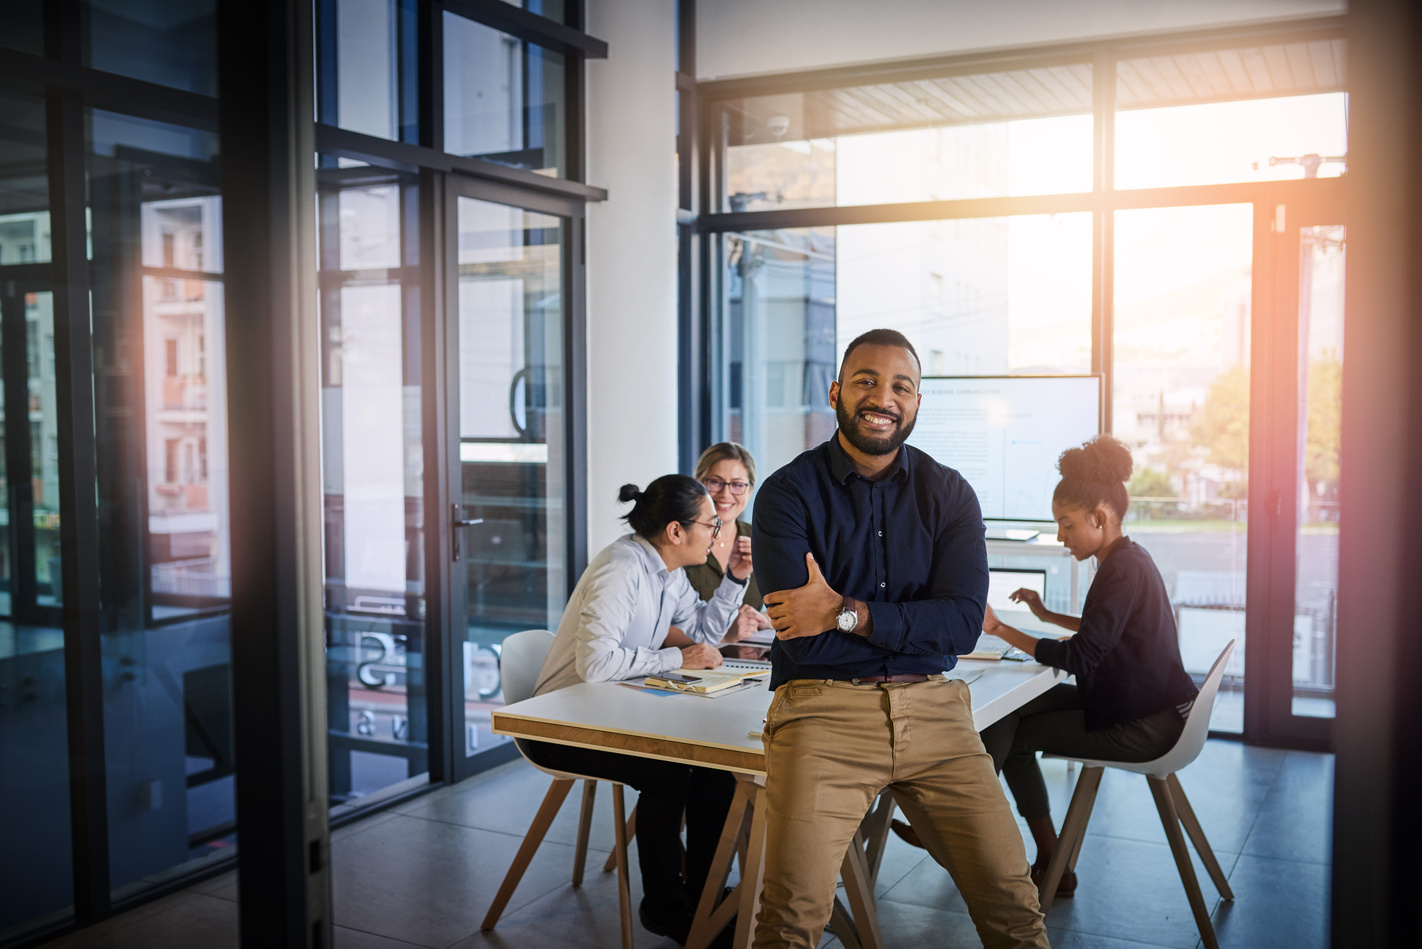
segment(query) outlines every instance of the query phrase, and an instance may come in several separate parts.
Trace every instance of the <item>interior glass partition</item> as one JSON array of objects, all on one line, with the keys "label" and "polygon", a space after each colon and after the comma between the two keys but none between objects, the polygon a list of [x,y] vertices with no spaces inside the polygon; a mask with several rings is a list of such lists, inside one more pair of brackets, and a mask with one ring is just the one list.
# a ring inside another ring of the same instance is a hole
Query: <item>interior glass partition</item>
[{"label": "interior glass partition", "polygon": [[48,143],[43,102],[40,98],[0,93],[0,485],[5,490],[0,505],[0,813],[7,815],[0,824],[0,942],[72,914],[73,892],[70,818],[68,716],[64,635],[53,609],[41,606],[40,597],[50,597],[51,510],[56,511],[55,467],[44,437],[54,430],[53,295],[48,285],[49,235]]},{"label": "interior glass partition", "polygon": [[231,586],[221,198],[217,186],[217,140],[212,133],[90,109],[86,114],[93,255],[91,275],[98,504],[103,691],[111,885],[117,899],[229,854],[235,840],[229,617]]},{"label": "interior glass partition", "polygon": [[426,669],[422,399],[423,392],[419,338],[421,321],[418,228],[418,187],[413,179],[370,168],[339,169],[329,160],[320,172],[323,480],[326,578],[325,603],[330,790],[333,805],[350,802],[429,771],[429,738]]},{"label": "interior glass partition", "polygon": [[490,732],[490,711],[502,702],[497,653],[505,636],[529,628],[556,629],[568,592],[566,536],[568,507],[563,349],[564,326],[566,218],[463,195],[456,200],[458,291],[458,392],[460,500],[453,513],[454,558],[466,608],[462,618],[463,752],[468,758],[508,740]]}]

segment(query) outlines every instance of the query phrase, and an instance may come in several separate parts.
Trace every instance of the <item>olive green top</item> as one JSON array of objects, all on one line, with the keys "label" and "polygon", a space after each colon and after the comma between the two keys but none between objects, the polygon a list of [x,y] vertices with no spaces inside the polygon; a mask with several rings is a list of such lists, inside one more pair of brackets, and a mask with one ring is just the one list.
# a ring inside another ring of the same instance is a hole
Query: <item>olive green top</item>
[{"label": "olive green top", "polygon": [[[724,569],[713,554],[709,554],[705,564],[689,566],[684,568],[688,580],[702,600],[709,601],[719,586],[724,576]],[[751,574],[743,602],[757,610],[764,610],[763,600],[754,573]],[[741,520],[736,520],[737,537],[751,536],[751,525]]]}]

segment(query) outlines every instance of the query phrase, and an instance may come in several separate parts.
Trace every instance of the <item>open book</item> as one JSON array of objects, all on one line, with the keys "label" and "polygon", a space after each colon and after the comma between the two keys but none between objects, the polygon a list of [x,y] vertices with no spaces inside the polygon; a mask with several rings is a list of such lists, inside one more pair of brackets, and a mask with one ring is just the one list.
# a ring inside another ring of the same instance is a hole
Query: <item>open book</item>
[{"label": "open book", "polygon": [[728,661],[722,667],[712,670],[698,670],[678,669],[670,672],[645,676],[646,685],[657,688],[706,694],[737,686],[748,680],[768,676],[771,670],[768,662]]}]

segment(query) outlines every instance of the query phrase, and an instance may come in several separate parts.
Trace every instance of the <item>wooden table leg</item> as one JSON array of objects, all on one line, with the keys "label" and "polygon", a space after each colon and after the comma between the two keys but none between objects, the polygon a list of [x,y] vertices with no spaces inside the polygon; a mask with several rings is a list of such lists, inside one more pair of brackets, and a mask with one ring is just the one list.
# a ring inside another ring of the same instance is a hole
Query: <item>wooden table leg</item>
[{"label": "wooden table leg", "polygon": [[739,892],[739,906],[734,944],[737,949],[750,949],[754,936],[756,919],[760,906],[760,897],[763,884],[767,821],[764,790],[765,777],[738,775],[738,779],[748,785],[751,791],[750,804],[752,811],[750,834]]},{"label": "wooden table leg", "polygon": [[864,949],[882,949],[883,941],[877,917],[873,878],[869,868],[861,833],[857,831],[846,853],[841,869],[841,873],[859,944]]},{"label": "wooden table leg", "polygon": [[751,801],[754,787],[747,782],[738,780],[717,847],[696,910],[686,944],[687,949],[702,949],[725,927],[738,904],[736,898],[739,888],[723,900],[722,895],[732,864],[741,845],[743,820]]}]

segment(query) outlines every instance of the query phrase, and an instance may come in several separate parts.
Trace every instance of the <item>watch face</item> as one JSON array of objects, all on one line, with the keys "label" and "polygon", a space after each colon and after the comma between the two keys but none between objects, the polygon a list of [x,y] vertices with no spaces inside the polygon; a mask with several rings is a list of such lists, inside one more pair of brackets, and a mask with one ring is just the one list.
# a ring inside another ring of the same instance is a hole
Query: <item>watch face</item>
[{"label": "watch face", "polygon": [[842,631],[851,632],[857,624],[857,616],[856,612],[848,610],[842,610],[838,617],[838,628]]}]

